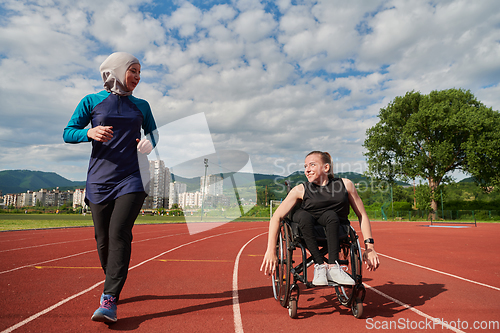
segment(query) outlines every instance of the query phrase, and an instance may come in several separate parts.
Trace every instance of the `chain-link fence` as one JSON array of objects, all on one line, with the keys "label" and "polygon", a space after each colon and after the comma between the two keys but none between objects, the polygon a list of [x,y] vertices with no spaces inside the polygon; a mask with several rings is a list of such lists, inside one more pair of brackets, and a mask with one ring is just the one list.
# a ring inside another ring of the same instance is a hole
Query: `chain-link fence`
[{"label": "chain-link fence", "polygon": [[[410,210],[404,211],[387,209],[383,212],[380,208],[379,210],[368,210],[366,211],[370,220],[377,221],[382,221],[386,220],[391,221],[431,221],[431,219],[436,222],[475,222],[489,222],[500,221],[500,210],[439,210],[433,213],[429,210]],[[246,214],[247,216],[264,217],[270,218],[271,214],[270,209],[274,212],[281,202],[272,200],[268,207],[256,207]],[[349,221],[357,221],[357,217],[352,209],[349,216]]]},{"label": "chain-link fence", "polygon": [[[456,222],[479,221],[487,222],[500,221],[500,210],[439,210],[435,212],[424,210],[398,211],[390,211],[386,212],[387,218],[383,215],[381,210],[366,211],[370,220],[382,220],[405,221],[430,221],[431,219],[437,222],[442,221]],[[352,210],[348,218],[352,221],[357,219],[357,217]]]}]

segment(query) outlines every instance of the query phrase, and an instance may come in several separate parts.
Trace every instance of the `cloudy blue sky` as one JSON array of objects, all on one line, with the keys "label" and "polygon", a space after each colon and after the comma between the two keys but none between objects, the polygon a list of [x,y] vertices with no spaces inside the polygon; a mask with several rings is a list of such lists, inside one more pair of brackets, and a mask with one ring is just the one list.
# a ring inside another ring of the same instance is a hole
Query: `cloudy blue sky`
[{"label": "cloudy blue sky", "polygon": [[[338,171],[364,172],[363,142],[366,130],[377,122],[377,112],[394,98],[412,90],[424,92],[453,88],[468,88],[487,106],[500,110],[500,2],[496,0],[390,1],[231,0],[226,1],[176,0],[110,0],[0,0],[0,169],[26,169],[56,172],[72,180],[85,180],[90,144],[69,145],[62,142],[62,131],[80,99],[87,94],[101,90],[102,85],[98,69],[101,62],[113,51],[125,51],[136,55],[142,62],[142,80],[134,94],[149,101],[160,129],[163,145],[176,141],[176,147],[194,157],[209,154],[212,143],[216,150],[238,150],[248,153],[254,172],[286,175],[300,168],[306,153],[312,150],[330,151]],[[212,142],[207,145],[206,133],[196,134],[182,118],[204,114]]]}]

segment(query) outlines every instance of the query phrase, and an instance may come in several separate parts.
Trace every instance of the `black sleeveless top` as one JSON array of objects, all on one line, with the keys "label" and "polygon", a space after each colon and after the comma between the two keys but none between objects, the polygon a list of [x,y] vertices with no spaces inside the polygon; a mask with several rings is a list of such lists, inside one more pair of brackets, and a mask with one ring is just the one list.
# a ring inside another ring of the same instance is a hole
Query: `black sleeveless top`
[{"label": "black sleeveless top", "polygon": [[341,224],[349,224],[348,216],[350,211],[350,207],[347,190],[341,178],[333,178],[324,186],[322,186],[309,182],[303,184],[305,189],[301,207],[304,210],[308,212],[317,220],[325,211],[332,210],[338,214]]}]

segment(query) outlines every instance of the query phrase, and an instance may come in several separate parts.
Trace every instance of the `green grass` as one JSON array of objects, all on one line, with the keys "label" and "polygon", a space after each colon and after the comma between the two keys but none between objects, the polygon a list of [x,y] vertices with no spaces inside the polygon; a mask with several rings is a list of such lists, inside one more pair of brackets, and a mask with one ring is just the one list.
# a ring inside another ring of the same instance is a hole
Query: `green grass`
[{"label": "green grass", "polygon": [[34,229],[49,228],[72,227],[83,226],[91,226],[93,225],[91,216],[56,214],[0,214],[0,231],[11,230]]},{"label": "green grass", "polygon": [[[93,226],[91,214],[87,214],[86,216],[74,214],[6,214],[0,214],[0,231],[36,229],[75,227]],[[173,223],[185,223],[184,217],[174,216],[163,216],[139,215],[135,224],[150,224]],[[248,217],[244,216],[233,221],[237,222],[268,221],[270,217],[256,217],[252,216]],[[212,217],[204,218],[203,222],[229,222],[230,220],[219,219]],[[467,222],[474,222],[472,221],[449,221],[449,223],[456,224]],[[498,221],[479,220],[476,222],[489,222],[498,223]],[[405,222],[409,218],[403,219],[394,222]],[[357,219],[353,218],[350,223],[357,223]],[[422,218],[422,222],[430,222]],[[412,219],[412,222],[417,221],[417,219]]]},{"label": "green grass", "polygon": [[[88,214],[86,216],[74,214],[0,214],[0,231],[36,229],[53,228],[76,227],[93,226],[92,215]],[[136,221],[136,224],[148,224],[171,223],[185,223],[184,217],[174,216],[163,216],[139,215]],[[248,217],[237,218],[237,222],[256,221],[266,220],[261,217],[260,218]]]}]

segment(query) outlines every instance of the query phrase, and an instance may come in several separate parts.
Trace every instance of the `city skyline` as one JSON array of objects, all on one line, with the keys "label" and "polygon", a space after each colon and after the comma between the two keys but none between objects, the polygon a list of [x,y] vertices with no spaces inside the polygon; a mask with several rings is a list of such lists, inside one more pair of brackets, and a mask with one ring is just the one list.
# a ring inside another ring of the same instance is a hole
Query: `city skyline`
[{"label": "city skyline", "polygon": [[[148,177],[148,181],[143,181],[148,196],[143,205],[143,209],[157,210],[166,208],[170,209],[175,204],[182,208],[190,208],[201,207],[203,200],[211,196],[215,197],[222,196],[224,191],[223,176],[212,174],[205,176],[201,176],[199,180],[199,189],[192,191],[187,191],[187,184],[179,181],[174,181],[169,169],[162,160],[150,160],[148,172],[140,175]],[[87,207],[84,201],[86,188],[84,187],[71,190],[59,190],[58,186],[56,189],[46,189],[42,188],[37,190],[30,189],[25,192],[13,193],[0,193],[0,196],[5,200],[1,203],[5,206],[13,206],[17,208],[35,206],[54,207],[72,203],[73,208],[79,207]],[[229,200],[226,204],[230,204]]]}]

